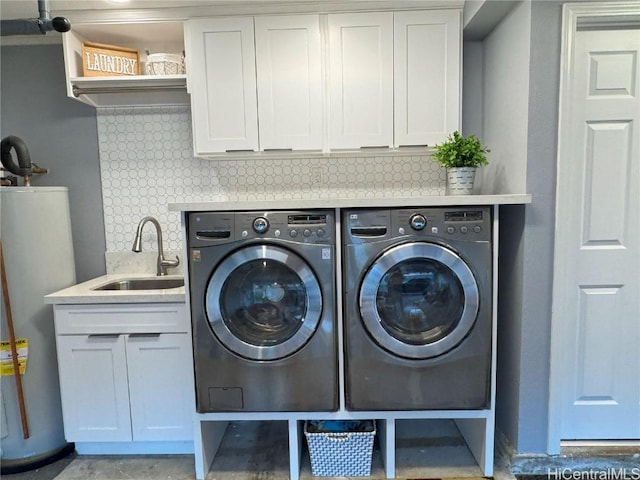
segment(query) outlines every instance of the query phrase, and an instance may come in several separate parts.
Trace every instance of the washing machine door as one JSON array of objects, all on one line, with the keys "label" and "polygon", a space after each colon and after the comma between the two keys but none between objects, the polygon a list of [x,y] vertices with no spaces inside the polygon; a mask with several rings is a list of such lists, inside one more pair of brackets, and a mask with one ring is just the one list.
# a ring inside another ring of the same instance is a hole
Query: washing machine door
[{"label": "washing machine door", "polygon": [[314,333],[320,322],[323,302],[320,285],[311,268],[300,256],[286,249],[270,245],[256,245],[245,247],[233,253],[220,263],[211,276],[206,289],[205,306],[209,324],[213,332],[224,346],[240,356],[254,360],[276,360],[291,355],[304,346]]},{"label": "washing machine door", "polygon": [[473,327],[479,308],[479,292],[476,280],[471,270],[461,257],[452,250],[437,244],[418,242],[411,242],[396,246],[386,251],[370,266],[361,283],[359,299],[360,312],[365,326],[371,336],[381,347],[395,355],[411,359],[426,359],[442,355],[459,345]]}]

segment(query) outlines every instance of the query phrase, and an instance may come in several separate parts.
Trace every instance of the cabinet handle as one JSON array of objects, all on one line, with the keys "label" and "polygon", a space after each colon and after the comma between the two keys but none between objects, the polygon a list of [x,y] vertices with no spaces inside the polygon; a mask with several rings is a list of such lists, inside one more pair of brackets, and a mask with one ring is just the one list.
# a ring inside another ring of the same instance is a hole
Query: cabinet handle
[{"label": "cabinet handle", "polygon": [[227,148],[226,153],[255,153],[255,151],[251,149],[228,149]]},{"label": "cabinet handle", "polygon": [[399,148],[424,148],[428,147],[428,144],[408,144],[404,145],[399,145]]},{"label": "cabinet handle", "polygon": [[129,334],[129,338],[155,338],[160,337],[161,333],[132,333],[134,334]]},{"label": "cabinet handle", "polygon": [[262,151],[267,152],[291,152],[294,150],[291,148],[266,148]]},{"label": "cabinet handle", "polygon": [[120,335],[118,334],[90,334],[89,333],[88,338],[94,338],[111,339],[115,339],[119,338]]},{"label": "cabinet handle", "polygon": [[391,148],[387,145],[373,145],[369,146],[361,146],[360,148],[361,150],[370,149],[387,149]]}]

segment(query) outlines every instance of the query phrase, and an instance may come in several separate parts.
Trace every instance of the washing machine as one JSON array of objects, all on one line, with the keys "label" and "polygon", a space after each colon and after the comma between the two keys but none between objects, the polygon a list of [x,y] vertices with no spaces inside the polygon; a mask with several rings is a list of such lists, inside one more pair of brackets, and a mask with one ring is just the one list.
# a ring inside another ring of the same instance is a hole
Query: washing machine
[{"label": "washing machine", "polygon": [[335,221],[333,211],[308,211],[230,212],[192,212],[187,215],[190,294],[197,408],[198,412],[332,411],[338,409],[338,392],[335,287]]},{"label": "washing machine", "polygon": [[343,293],[347,408],[351,410],[387,410],[482,409],[490,407],[492,316],[492,223],[490,207],[440,208],[354,209],[342,211]]}]

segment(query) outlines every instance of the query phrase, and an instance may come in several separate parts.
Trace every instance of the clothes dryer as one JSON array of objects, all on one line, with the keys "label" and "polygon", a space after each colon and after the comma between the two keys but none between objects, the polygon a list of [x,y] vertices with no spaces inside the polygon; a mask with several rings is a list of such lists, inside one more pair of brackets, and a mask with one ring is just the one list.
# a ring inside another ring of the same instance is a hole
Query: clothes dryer
[{"label": "clothes dryer", "polygon": [[197,407],[197,412],[242,411],[330,411],[338,408],[337,353],[335,303],[335,224],[333,211],[271,211],[267,212],[192,212],[187,219],[190,293]]},{"label": "clothes dryer", "polygon": [[490,406],[492,315],[492,224],[490,207],[462,207],[456,208],[355,209],[343,211],[343,294],[347,408],[353,410],[397,410],[482,409]]}]

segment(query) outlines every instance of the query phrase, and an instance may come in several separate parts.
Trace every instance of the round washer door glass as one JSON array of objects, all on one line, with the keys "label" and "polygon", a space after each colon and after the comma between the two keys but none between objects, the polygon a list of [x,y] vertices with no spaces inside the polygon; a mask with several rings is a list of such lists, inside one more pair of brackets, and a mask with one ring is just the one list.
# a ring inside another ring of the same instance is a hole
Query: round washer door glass
[{"label": "round washer door glass", "polygon": [[205,305],[210,327],[221,342],[230,350],[243,357],[256,360],[273,360],[288,356],[300,349],[312,336],[320,321],[322,310],[322,298],[320,286],[312,270],[300,256],[286,249],[269,245],[256,245],[243,248],[231,254],[216,268],[207,285]]},{"label": "round washer door glass", "polygon": [[479,309],[479,295],[476,280],[466,263],[453,251],[439,245],[427,243],[406,243],[388,250],[375,261],[366,273],[362,281],[359,300],[362,319],[369,333],[378,344],[393,354],[412,359],[427,359],[443,354],[458,345],[473,327]]}]

